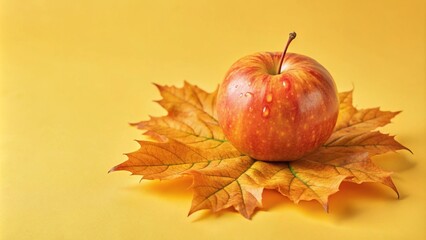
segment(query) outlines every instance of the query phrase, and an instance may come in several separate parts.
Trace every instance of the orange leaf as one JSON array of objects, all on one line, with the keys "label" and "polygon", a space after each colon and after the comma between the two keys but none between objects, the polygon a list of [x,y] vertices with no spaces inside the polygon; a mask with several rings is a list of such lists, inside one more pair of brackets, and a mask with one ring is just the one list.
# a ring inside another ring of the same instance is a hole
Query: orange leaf
[{"label": "orange leaf", "polygon": [[133,124],[142,130],[148,130],[144,133],[159,140],[163,140],[170,138],[188,145],[205,149],[214,148],[218,151],[232,151],[228,145],[224,135],[216,119],[216,100],[217,90],[212,93],[208,93],[202,90],[197,87],[185,82],[184,87],[180,88],[156,85],[164,99],[158,101],[160,105],[168,111],[168,115],[161,117],[153,117],[149,120]]},{"label": "orange leaf", "polygon": [[129,171],[133,174],[137,175],[141,175],[146,179],[172,179],[180,176],[188,170],[201,169],[211,165],[214,166],[226,159],[230,159],[234,160],[242,155],[237,151],[227,142],[223,144],[220,151],[213,149],[206,150],[189,146],[173,139],[170,139],[166,142],[138,141],[141,146],[139,150],[135,152],[127,154],[128,160],[114,167],[109,171],[125,170]]},{"label": "orange leaf", "polygon": [[[278,189],[279,192],[294,202],[297,203],[302,200],[317,200],[328,212],[328,197],[332,194],[338,191],[340,183],[347,177],[347,175],[341,174],[331,165],[323,164],[318,162],[301,159],[293,162],[288,162],[284,164],[280,164],[281,169],[267,181],[267,188],[274,189]],[[269,167],[270,163],[263,163],[264,167],[265,168]]]},{"label": "orange leaf", "polygon": [[194,197],[189,215],[201,209],[209,209],[216,211],[232,207],[247,218],[251,218],[257,207],[262,207],[262,193],[264,189],[275,189],[294,202],[316,200],[328,211],[328,196],[338,191],[342,180],[358,183],[367,182],[378,182],[386,185],[398,192],[390,177],[391,173],[381,169],[372,162],[371,156],[404,149],[409,150],[395,140],[393,136],[378,132],[376,129],[389,123],[399,112],[382,111],[377,108],[358,110],[352,105],[352,91],[339,93],[340,102],[339,115],[333,134],[324,145],[312,153],[296,161],[279,163],[257,161],[240,153],[226,139],[216,119],[215,105],[217,92],[208,93],[186,82],[182,88],[156,85],[163,98],[158,103],[168,111],[168,116],[152,117],[148,120],[134,124],[140,129],[145,130],[144,134],[152,136],[156,141],[139,141],[141,148],[135,152],[127,154],[128,160],[114,167],[109,171],[126,170],[137,175],[141,175],[146,179],[171,179],[185,175],[193,176]]},{"label": "orange leaf", "polygon": [[237,159],[233,159],[229,161],[223,161],[215,167],[207,167],[200,171],[192,171],[188,173],[194,175],[194,197],[191,209],[189,214],[202,209],[211,209],[215,212],[232,206],[246,218],[250,218],[253,213],[255,208],[261,206],[261,202],[263,186],[258,183],[259,179],[251,176],[256,175],[256,169],[252,167],[256,162],[249,157],[244,156]]}]

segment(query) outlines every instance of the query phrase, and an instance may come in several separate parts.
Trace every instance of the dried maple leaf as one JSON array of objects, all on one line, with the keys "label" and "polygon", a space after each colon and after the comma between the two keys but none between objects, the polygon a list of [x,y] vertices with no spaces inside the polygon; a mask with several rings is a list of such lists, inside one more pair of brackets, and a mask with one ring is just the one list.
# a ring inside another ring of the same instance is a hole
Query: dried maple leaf
[{"label": "dried maple leaf", "polygon": [[381,111],[377,108],[359,110],[352,106],[352,91],[339,93],[340,103],[339,117],[333,134],[325,144],[314,152],[296,161],[279,163],[257,161],[241,153],[227,141],[216,119],[216,103],[217,90],[212,93],[208,93],[197,87],[185,82],[184,86],[180,88],[156,85],[163,97],[158,103],[168,111],[168,116],[152,117],[148,120],[133,124],[146,132],[144,134],[153,137],[156,141],[139,141],[141,148],[135,152],[128,154],[128,160],[114,167],[110,171],[127,170],[146,179],[171,179],[187,175],[193,176],[194,197],[189,214],[202,209],[210,209],[215,212],[232,206],[246,218],[251,218],[256,208],[262,206],[262,193],[264,189],[275,189],[296,203],[302,200],[316,200],[328,211],[328,197],[338,191],[342,180],[358,183],[367,182],[378,182],[386,185],[398,192],[390,177],[391,173],[381,169],[372,162],[371,156],[407,148],[396,141],[394,137],[379,132],[375,129],[385,125],[400,112]]}]

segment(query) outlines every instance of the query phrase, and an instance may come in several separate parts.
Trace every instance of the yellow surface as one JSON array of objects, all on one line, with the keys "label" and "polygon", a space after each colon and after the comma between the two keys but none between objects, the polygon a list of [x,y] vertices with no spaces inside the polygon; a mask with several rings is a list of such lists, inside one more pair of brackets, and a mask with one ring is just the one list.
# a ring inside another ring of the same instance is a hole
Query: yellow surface
[{"label": "yellow surface", "polygon": [[[426,10],[425,1],[280,1],[201,1],[59,1],[53,0],[27,1],[1,0],[0,5],[0,198],[0,239],[309,239],[419,239],[426,239],[426,164],[426,108]],[[289,50],[316,58],[332,73],[340,91],[355,88],[355,102],[358,107],[381,107],[386,110],[404,110],[385,130],[397,135],[397,139],[412,149],[414,153],[387,154],[375,160],[386,169],[395,171],[394,180],[402,196],[399,201],[390,189],[377,184],[344,184],[339,192],[330,198],[330,214],[324,213],[320,205],[311,201],[295,205],[271,191],[264,194],[265,208],[257,212],[250,222],[231,210],[213,214],[205,210],[186,217],[191,201],[190,181],[164,182],[139,182],[139,178],[124,172],[106,174],[110,168],[126,159],[122,154],[138,149],[134,139],[140,139],[140,132],[130,127],[126,123],[147,119],[148,115],[161,115],[166,113],[151,101],[160,98],[151,82],[180,86],[187,80],[207,90],[213,90],[233,62],[244,55],[259,51],[281,50],[289,32],[294,30],[299,34]]]}]

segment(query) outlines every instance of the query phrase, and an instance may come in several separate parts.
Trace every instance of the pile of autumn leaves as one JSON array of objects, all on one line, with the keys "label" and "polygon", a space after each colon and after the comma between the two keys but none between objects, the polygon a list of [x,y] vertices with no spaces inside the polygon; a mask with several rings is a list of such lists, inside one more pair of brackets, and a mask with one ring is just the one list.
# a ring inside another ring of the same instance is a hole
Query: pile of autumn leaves
[{"label": "pile of autumn leaves", "polygon": [[193,176],[193,187],[194,194],[190,214],[202,209],[221,210],[232,206],[245,217],[250,218],[256,208],[262,206],[262,193],[264,189],[274,189],[296,203],[302,200],[316,200],[328,210],[328,197],[339,190],[339,185],[344,181],[357,183],[368,182],[377,182],[387,185],[398,194],[397,190],[390,177],[391,173],[381,169],[370,160],[372,156],[406,148],[396,141],[393,136],[374,130],[385,125],[399,112],[382,111],[377,108],[357,110],[352,104],[352,91],[339,93],[340,105],[339,116],[333,134],[325,144],[314,152],[297,161],[277,163],[257,161],[239,152],[226,140],[217,120],[215,112],[217,90],[210,94],[186,82],[182,88],[157,85],[163,99],[157,102],[168,111],[168,116],[153,117],[149,120],[134,124],[140,129],[145,130],[144,134],[156,141],[139,141],[141,148],[135,152],[128,154],[128,160],[114,167],[111,171],[125,170],[137,175],[142,175],[144,179],[173,179],[188,175]]}]

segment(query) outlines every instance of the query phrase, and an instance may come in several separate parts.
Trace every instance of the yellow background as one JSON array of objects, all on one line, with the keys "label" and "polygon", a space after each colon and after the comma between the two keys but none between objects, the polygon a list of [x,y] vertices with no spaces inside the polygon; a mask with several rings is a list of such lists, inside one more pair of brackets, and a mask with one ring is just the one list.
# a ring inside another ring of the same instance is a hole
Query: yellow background
[{"label": "yellow background", "polygon": [[[0,239],[309,239],[426,239],[426,164],[426,48],[426,1],[383,0],[379,1],[225,1],[88,1],[84,0],[66,1],[47,0],[31,1],[1,0],[0,5],[0,216]],[[378,184],[343,184],[340,192],[330,197],[330,214],[324,213],[319,204],[310,201],[295,205],[274,192],[264,193],[265,208],[257,212],[250,222],[231,210],[215,214],[203,210],[187,218],[192,196],[189,179],[173,182],[139,181],[139,177],[123,172],[107,174],[109,168],[127,159],[122,153],[134,151],[139,146],[132,140],[141,138],[141,132],[128,126],[127,123],[147,119],[148,115],[158,116],[166,113],[152,101],[160,98],[152,82],[182,86],[183,79],[211,91],[219,84],[230,65],[240,57],[258,51],[281,51],[290,30],[299,33],[289,50],[311,56],[323,64],[332,74],[340,91],[355,88],[355,105],[362,108],[380,106],[386,110],[404,110],[384,131],[396,134],[398,140],[412,149],[415,155],[405,152],[377,157],[376,162],[384,168],[395,172],[394,180],[402,196],[399,201],[391,190]]]}]

